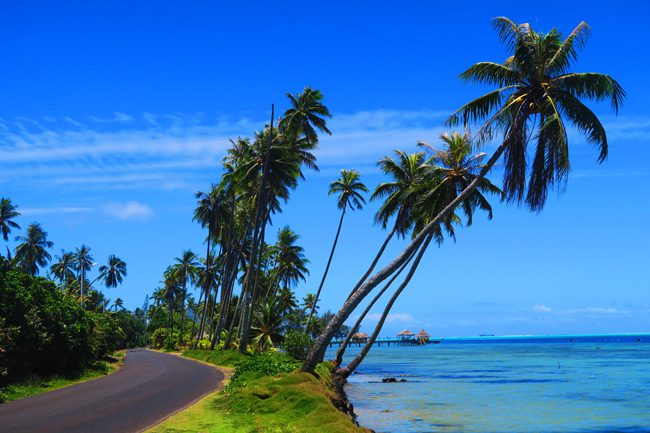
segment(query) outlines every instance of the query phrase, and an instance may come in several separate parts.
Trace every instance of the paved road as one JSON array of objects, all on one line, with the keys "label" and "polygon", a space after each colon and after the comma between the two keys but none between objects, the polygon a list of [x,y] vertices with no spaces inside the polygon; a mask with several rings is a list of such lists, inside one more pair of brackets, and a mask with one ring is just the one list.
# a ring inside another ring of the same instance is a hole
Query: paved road
[{"label": "paved road", "polygon": [[0,404],[0,432],[23,433],[101,433],[118,432],[123,433],[138,432],[143,430],[215,389],[222,383],[224,375],[215,368],[177,356],[139,349],[128,351],[123,365],[116,373],[98,379],[6,404]]}]

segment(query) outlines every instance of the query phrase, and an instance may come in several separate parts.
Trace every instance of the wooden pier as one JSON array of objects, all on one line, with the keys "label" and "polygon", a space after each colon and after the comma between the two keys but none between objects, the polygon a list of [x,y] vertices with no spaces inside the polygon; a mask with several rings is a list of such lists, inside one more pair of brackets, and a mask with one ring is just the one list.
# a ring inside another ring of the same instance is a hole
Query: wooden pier
[{"label": "wooden pier", "polygon": [[[374,344],[379,347],[383,345],[387,346],[391,346],[391,344],[397,346],[418,346],[428,344],[438,344],[442,340],[431,340],[425,341],[415,338],[379,338],[375,340]],[[367,340],[355,339],[357,340],[352,340],[348,343],[348,347],[353,346],[363,346],[367,344]],[[332,340],[330,343],[330,347],[343,345],[344,340]]]}]

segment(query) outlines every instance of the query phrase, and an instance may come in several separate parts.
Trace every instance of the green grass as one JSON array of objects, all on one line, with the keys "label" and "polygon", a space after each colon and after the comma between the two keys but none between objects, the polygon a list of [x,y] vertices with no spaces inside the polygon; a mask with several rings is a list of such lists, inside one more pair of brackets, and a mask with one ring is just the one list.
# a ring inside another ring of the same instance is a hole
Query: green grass
[{"label": "green grass", "polygon": [[120,364],[125,352],[121,352],[114,355],[119,361],[113,363],[101,362],[97,362],[80,372],[68,375],[56,375],[43,378],[44,377],[33,376],[19,382],[8,385],[0,389],[0,403],[8,402],[25,398],[35,395],[94,379],[108,374],[116,370]]},{"label": "green grass", "polygon": [[183,355],[220,366],[236,367],[234,375],[225,390],[211,394],[185,410],[171,417],[147,433],[224,433],[228,432],[239,433],[360,433],[369,431],[355,426],[350,418],[335,408],[332,402],[338,396],[329,388],[330,365],[322,364],[318,369],[320,378],[296,370],[300,363],[281,353],[270,353],[254,356],[241,355],[233,352],[194,350]]}]

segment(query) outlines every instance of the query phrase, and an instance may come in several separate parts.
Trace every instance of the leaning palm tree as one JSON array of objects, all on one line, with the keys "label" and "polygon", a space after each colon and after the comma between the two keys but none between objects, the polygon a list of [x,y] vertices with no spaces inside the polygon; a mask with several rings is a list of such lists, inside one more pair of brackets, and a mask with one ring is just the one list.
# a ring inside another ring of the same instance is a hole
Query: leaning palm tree
[{"label": "leaning palm tree", "polygon": [[[462,80],[497,86],[494,90],[461,107],[448,120],[449,125],[477,123],[481,125],[478,135],[479,142],[500,136],[503,140],[473,181],[426,225],[400,255],[372,277],[350,297],[321,334],[303,364],[303,370],[313,372],[316,364],[322,360],[331,338],[369,292],[395,272],[419,248],[435,227],[452,213],[478,186],[500,157],[504,155],[504,171],[503,188],[506,200],[518,203],[524,202],[531,210],[542,211],[549,189],[566,180],[569,169],[568,138],[565,121],[571,122],[599,151],[598,162],[607,159],[608,146],[605,130],[598,118],[581,100],[609,101],[616,113],[623,102],[625,93],[617,81],[608,75],[597,73],[570,73],[570,68],[587,40],[589,29],[587,23],[581,22],[563,42],[558,30],[554,29],[545,34],[535,32],[529,24],[516,24],[507,18],[499,17],[494,20],[494,26],[510,55],[503,64],[492,62],[478,62],[460,75]],[[529,171],[527,162],[529,154],[533,158]]]},{"label": "leaning palm tree", "polygon": [[53,247],[53,242],[47,240],[47,234],[38,223],[32,223],[27,228],[27,232],[26,236],[17,236],[15,240],[21,242],[15,249],[15,260],[19,268],[26,273],[33,275],[39,275],[39,267],[45,267],[52,256],[46,250]]},{"label": "leaning palm tree", "polygon": [[21,215],[17,210],[17,206],[12,205],[11,199],[2,197],[0,200],[0,232],[4,240],[8,242],[9,235],[13,229],[20,229],[20,227],[13,219]]},{"label": "leaning palm tree", "polygon": [[308,330],[326,278],[328,273],[337,244],[345,215],[348,208],[352,210],[361,210],[365,201],[362,194],[369,190],[360,180],[360,175],[358,171],[354,170],[347,170],[343,169],[339,178],[330,184],[329,195],[338,194],[337,207],[341,210],[341,214],[337,230],[327,263],[325,269],[315,296],[314,304],[309,314],[305,330]]},{"label": "leaning palm tree", "polygon": [[55,278],[58,279],[62,287],[63,287],[66,282],[75,279],[74,272],[75,268],[74,261],[74,257],[73,253],[62,250],[60,256],[56,256],[55,261],[50,268],[51,271]]},{"label": "leaning palm tree", "polygon": [[123,278],[127,275],[126,262],[114,255],[110,255],[108,259],[108,264],[99,267],[100,276],[104,281],[104,283],[107,288],[114,288],[123,283]]}]

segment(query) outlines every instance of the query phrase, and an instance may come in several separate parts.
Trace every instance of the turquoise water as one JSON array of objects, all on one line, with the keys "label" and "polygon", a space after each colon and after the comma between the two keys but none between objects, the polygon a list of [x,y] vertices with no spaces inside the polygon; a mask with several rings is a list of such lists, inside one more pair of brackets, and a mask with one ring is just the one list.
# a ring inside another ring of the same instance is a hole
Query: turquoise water
[{"label": "turquoise water", "polygon": [[[624,337],[582,339],[578,337],[569,342],[567,338],[539,340],[527,338],[514,341],[482,339],[477,341],[457,340],[419,347],[391,346],[374,347],[359,369],[360,374],[351,376],[346,391],[355,408],[360,424],[382,433],[394,432],[515,433],[531,432],[540,433],[582,432],[587,433],[624,432],[650,432],[650,335],[637,338]],[[407,383],[380,383],[383,377],[405,378]],[[358,352],[358,348],[350,347],[345,359]]]}]

